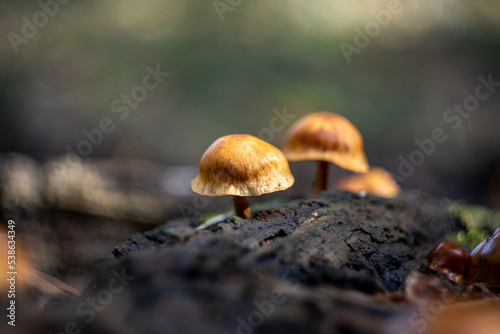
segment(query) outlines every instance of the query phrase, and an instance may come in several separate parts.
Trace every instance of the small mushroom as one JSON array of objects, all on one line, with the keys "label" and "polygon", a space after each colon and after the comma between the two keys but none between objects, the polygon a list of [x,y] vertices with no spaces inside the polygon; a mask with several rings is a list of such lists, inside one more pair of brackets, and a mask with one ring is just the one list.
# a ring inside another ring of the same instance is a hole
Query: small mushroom
[{"label": "small mushroom", "polygon": [[251,135],[237,134],[222,137],[217,140],[206,150],[201,159],[199,169],[199,174],[191,183],[192,191],[203,196],[210,196],[214,197],[232,195],[234,208],[237,216],[244,218],[251,217],[251,210],[246,196],[257,196],[287,189],[293,185],[294,179],[290,171],[287,159],[279,149]]},{"label": "small mushroom", "polygon": [[467,262],[467,254],[463,248],[457,244],[452,242],[443,242],[436,248],[428,253],[426,257],[429,263],[429,267],[445,275],[450,280],[459,284],[463,284],[464,282],[465,273]]},{"label": "small mushroom", "polygon": [[342,168],[355,172],[363,173],[367,172],[369,167],[367,161],[363,148],[363,140],[359,132],[354,125],[345,118],[339,115],[328,112],[320,112],[310,114],[298,120],[291,128],[285,137],[283,144],[283,151],[290,162],[305,161],[318,161],[318,167],[315,184],[315,195],[326,189],[328,181],[328,163],[333,163]]},{"label": "small mushroom", "polygon": [[352,176],[345,178],[338,183],[335,188],[339,190],[343,190],[360,193],[365,193],[372,194],[383,197],[392,198],[397,196],[400,190],[399,186],[390,173],[384,169],[379,167],[373,167],[365,174],[352,175]]},{"label": "small mushroom", "polygon": [[482,242],[473,250],[469,256],[468,265],[467,283],[471,284],[476,283],[484,283],[488,286],[493,287],[500,287],[500,227],[491,236]]}]

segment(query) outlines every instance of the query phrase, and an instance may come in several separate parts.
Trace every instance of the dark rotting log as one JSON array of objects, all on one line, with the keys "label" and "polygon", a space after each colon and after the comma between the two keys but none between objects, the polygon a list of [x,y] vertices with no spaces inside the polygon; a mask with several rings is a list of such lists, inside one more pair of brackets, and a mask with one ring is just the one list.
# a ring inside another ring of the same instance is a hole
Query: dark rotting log
[{"label": "dark rotting log", "polygon": [[[337,192],[328,192],[320,196],[293,201],[281,208],[257,212],[251,219],[233,218],[204,230],[196,230],[192,220],[176,219],[145,233],[134,235],[113,250],[118,261],[102,265],[82,297],[50,310],[47,327],[55,331],[65,324],[60,321],[73,320],[86,333],[288,333],[388,333],[387,325],[397,317],[407,319],[408,303],[384,301],[379,295],[390,293],[396,296],[403,290],[405,281],[412,271],[431,272],[426,268],[425,256],[428,251],[444,240],[446,232],[463,230],[462,224],[448,214],[449,201],[435,199],[416,193],[402,193],[398,198],[390,199]],[[112,294],[112,301],[99,312],[95,312],[95,319],[86,323],[90,316],[75,312],[90,298],[94,298],[117,282],[119,276],[124,289]]]},{"label": "dark rotting log", "polygon": [[[323,195],[294,201],[281,208],[257,212],[253,218],[244,220],[235,217],[204,230],[195,230],[194,222],[181,219],[173,220],[148,232],[135,235],[113,250],[118,262],[101,268],[85,296],[94,296],[109,284],[118,271],[130,279],[121,293],[113,296],[113,303],[95,315],[99,320],[86,323],[82,317],[75,319],[86,332],[115,333],[130,332],[153,333],[254,333],[334,333],[338,332],[363,333],[384,333],[388,321],[401,312],[401,305],[379,301],[375,296],[385,292],[401,291],[410,272],[424,268],[426,252],[444,239],[447,232],[462,230],[462,224],[448,215],[448,200],[438,200],[414,193],[402,193],[396,200],[345,193],[331,192]],[[83,299],[65,305],[69,319],[75,318],[74,311]],[[107,317],[114,317],[114,321],[102,329]],[[53,310],[61,317],[59,307]]]}]

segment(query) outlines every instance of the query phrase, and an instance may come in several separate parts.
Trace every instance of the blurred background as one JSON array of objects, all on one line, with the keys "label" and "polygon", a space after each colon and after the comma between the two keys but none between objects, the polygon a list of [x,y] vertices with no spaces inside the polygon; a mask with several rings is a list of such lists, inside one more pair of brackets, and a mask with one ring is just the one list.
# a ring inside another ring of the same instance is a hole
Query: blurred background
[{"label": "blurred background", "polygon": [[[331,0],[311,1],[184,1],[143,0],[46,2],[0,2],[0,106],[0,146],[4,167],[3,205],[4,213],[21,202],[36,206],[45,201],[72,212],[57,228],[61,237],[53,236],[55,216],[46,212],[43,217],[21,214],[25,227],[51,234],[50,247],[66,242],[71,244],[82,235],[68,227],[67,221],[82,221],[73,211],[115,219],[115,223],[104,224],[95,218],[88,230],[100,229],[91,238],[104,240],[99,255],[110,254],[113,245],[135,231],[150,229],[151,225],[122,225],[120,219],[159,223],[165,218],[185,215],[178,201],[182,197],[195,208],[188,183],[196,175],[198,162],[205,149],[220,136],[235,133],[250,133],[279,146],[290,123],[309,112],[326,110],[338,113],[353,121],[364,137],[366,154],[371,165],[383,167],[398,176],[402,157],[407,160],[417,147],[414,141],[431,138],[434,128],[441,128],[447,136],[411,175],[399,180],[402,189],[416,189],[440,198],[462,199],[494,209],[500,209],[500,89],[479,103],[478,109],[450,124],[444,118],[446,111],[476,92],[480,76],[500,83],[500,4],[496,1],[335,1]],[[59,159],[79,183],[79,189],[46,190],[41,200],[36,196],[37,187],[60,184],[64,177],[51,174],[51,162]],[[309,194],[315,168],[311,162],[291,165],[298,186],[283,195]],[[130,192],[125,199],[109,200],[124,183]],[[83,255],[70,253],[65,265],[81,261]],[[43,171],[43,183],[30,176],[33,170]],[[65,277],[61,266],[48,271]],[[230,199],[219,199],[220,206],[230,206]],[[154,204],[140,196],[163,200]],[[81,169],[74,159],[92,167]],[[85,132],[95,141],[89,147]],[[93,253],[83,263],[88,264],[97,255]],[[97,192],[102,182],[107,192]],[[23,180],[17,188],[12,180]],[[24,169],[26,174],[10,175]],[[338,177],[346,173],[336,168]]]},{"label": "blurred background", "polygon": [[[388,21],[359,53],[351,53],[349,64],[340,46],[344,42],[355,47],[356,28],[364,31],[368,22],[374,20],[373,12],[388,11],[390,1],[242,1],[235,6],[225,2],[149,1],[76,1],[58,5],[58,12],[44,25],[43,15],[32,19],[43,8],[36,2],[0,3],[0,27],[4,37],[0,45],[0,151],[25,153],[41,162],[67,153],[66,145],[74,149],[83,137],[82,130],[96,129],[103,118],[110,118],[116,127],[85,159],[106,158],[144,159],[167,166],[197,165],[204,150],[218,137],[232,133],[258,134],[269,125],[275,107],[298,117],[314,111],[327,110],[343,114],[362,131],[369,161],[397,173],[399,155],[406,157],[415,149],[414,140],[428,138],[435,127],[445,128],[449,138],[402,184],[402,188],[417,188],[434,195],[468,199],[473,202],[497,206],[500,169],[499,93],[494,93],[455,131],[442,121],[444,112],[473,92],[478,83],[477,77],[491,74],[499,81],[500,31],[500,5],[495,1],[399,1],[398,14],[392,14]],[[154,67],[171,74],[132,109],[123,121],[111,108],[112,102],[142,83],[147,66]],[[9,32],[22,37],[23,18],[40,25],[36,34],[13,47]],[[283,132],[265,137],[277,146],[281,143]]]}]

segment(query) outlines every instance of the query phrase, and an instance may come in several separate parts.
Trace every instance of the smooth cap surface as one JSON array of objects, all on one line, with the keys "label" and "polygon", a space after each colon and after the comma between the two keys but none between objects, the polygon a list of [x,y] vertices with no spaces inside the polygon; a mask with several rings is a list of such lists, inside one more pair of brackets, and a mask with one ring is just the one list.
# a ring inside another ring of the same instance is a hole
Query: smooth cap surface
[{"label": "smooth cap surface", "polygon": [[287,159],[279,149],[251,135],[230,135],[219,138],[207,149],[201,159],[199,175],[191,183],[192,192],[205,196],[223,196],[227,195],[244,196],[255,196],[287,189],[294,183],[294,179],[290,171]]},{"label": "smooth cap surface", "polygon": [[290,162],[311,160],[314,161],[326,161],[337,165],[342,168],[356,172],[364,173],[368,171],[369,166],[363,148],[363,140],[359,132],[354,125],[342,116],[328,112],[319,112],[310,114],[298,120],[288,132],[283,144],[283,151]]}]

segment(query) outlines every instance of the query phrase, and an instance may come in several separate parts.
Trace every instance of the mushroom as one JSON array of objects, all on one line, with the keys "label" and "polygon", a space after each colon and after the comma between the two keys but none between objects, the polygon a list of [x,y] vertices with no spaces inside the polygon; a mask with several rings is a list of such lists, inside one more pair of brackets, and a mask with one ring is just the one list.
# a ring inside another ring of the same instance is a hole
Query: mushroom
[{"label": "mushroom", "polygon": [[191,183],[191,188],[193,192],[203,196],[217,197],[221,196],[232,195],[234,208],[237,216],[244,218],[251,217],[251,210],[246,196],[259,196],[263,194],[284,190],[292,186],[294,182],[286,157],[279,149],[253,136],[244,134],[236,134],[222,137],[217,140],[206,150],[201,159],[199,169],[199,174]]},{"label": "mushroom", "polygon": [[318,112],[307,115],[296,122],[290,129],[285,137],[283,144],[283,151],[290,162],[307,161],[318,161],[318,166],[315,184],[315,195],[326,189],[328,181],[328,163],[333,163],[342,168],[355,172],[363,173],[367,172],[369,167],[367,161],[363,148],[363,140],[359,132],[354,125],[345,118],[339,115],[328,112]]},{"label": "mushroom", "polygon": [[445,275],[450,280],[459,284],[463,284],[464,282],[465,273],[467,262],[467,254],[463,248],[457,244],[452,242],[443,242],[425,256],[429,263],[429,267]]},{"label": "mushroom", "polygon": [[491,287],[500,287],[500,227],[491,236],[482,242],[473,250],[469,256],[468,265],[467,283],[471,284],[476,283],[484,283]]},{"label": "mushroom", "polygon": [[392,198],[397,196],[400,190],[399,186],[390,173],[384,169],[379,167],[373,167],[365,174],[361,174],[355,175],[345,178],[334,187],[339,190],[344,190],[353,192],[373,194],[382,197]]}]

